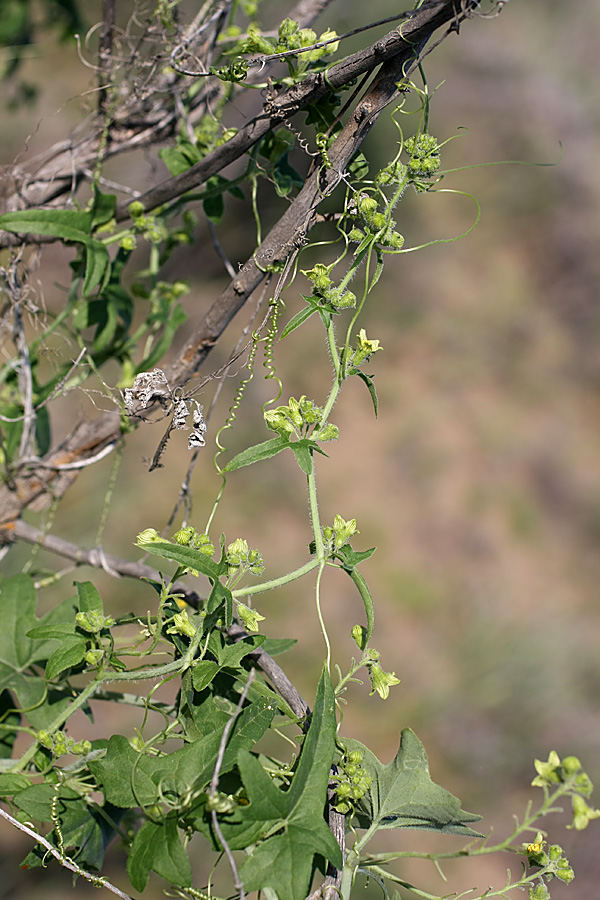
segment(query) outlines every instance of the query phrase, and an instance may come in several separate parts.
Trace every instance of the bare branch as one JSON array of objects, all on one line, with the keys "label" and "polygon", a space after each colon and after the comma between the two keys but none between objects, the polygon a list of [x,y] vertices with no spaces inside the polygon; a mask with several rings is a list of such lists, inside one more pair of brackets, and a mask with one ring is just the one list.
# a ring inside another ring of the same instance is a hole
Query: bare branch
[{"label": "bare branch", "polygon": [[16,819],[0,807],[0,816],[12,825],[29,836],[36,842],[42,845],[51,855],[55,857],[62,866],[80,876],[97,887],[103,887],[115,894],[123,900],[133,900],[130,896],[113,885],[103,876],[97,876],[90,873],[78,866],[73,860],[61,853],[59,849],[53,845],[44,837],[25,824]]}]

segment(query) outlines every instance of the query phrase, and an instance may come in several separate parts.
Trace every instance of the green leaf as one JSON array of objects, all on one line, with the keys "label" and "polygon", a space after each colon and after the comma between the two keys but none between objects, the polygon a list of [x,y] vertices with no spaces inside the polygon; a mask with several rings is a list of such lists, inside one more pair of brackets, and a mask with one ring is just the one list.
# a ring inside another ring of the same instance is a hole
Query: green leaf
[{"label": "green leaf", "polygon": [[212,580],[217,581],[221,573],[220,567],[206,554],[188,546],[184,546],[166,541],[154,541],[143,545],[144,551],[156,556],[173,561],[178,564],[200,572]]},{"label": "green leaf", "polygon": [[191,886],[191,866],[178,832],[176,814],[172,814],[161,822],[146,821],[137,832],[130,850],[127,862],[127,872],[132,885],[138,891],[144,891],[150,871],[154,871],[168,882],[182,888]]},{"label": "green leaf", "polygon": [[89,612],[93,611],[103,614],[103,603],[99,593],[95,586],[90,582],[75,582],[79,601],[79,612]]},{"label": "green leaf", "polygon": [[292,317],[283,330],[280,340],[282,340],[311,317],[317,310],[316,305],[304,308]]},{"label": "green leaf", "polygon": [[0,216],[0,228],[13,233],[27,233],[54,236],[66,241],[85,242],[90,236],[92,224],[92,213],[79,210],[30,209],[29,210],[13,211]]},{"label": "green leaf", "polygon": [[305,740],[291,787],[286,791],[279,790],[257,760],[246,752],[240,754],[238,764],[250,803],[242,809],[241,823],[262,822],[264,831],[280,823],[282,830],[257,845],[240,867],[240,876],[247,893],[270,886],[284,900],[304,900],[309,890],[315,854],[323,855],[340,869],[343,863],[341,851],[324,819],[324,813],[329,775],[335,747],[335,702],[329,674],[324,670],[320,680],[310,727]]},{"label": "green leaf", "polygon": [[350,373],[352,374],[356,374],[366,385],[369,391],[373,405],[376,418],[378,415],[378,400],[373,379],[363,372],[357,369]]},{"label": "green leaf", "polygon": [[101,787],[106,800],[115,806],[122,809],[140,806],[150,806],[158,799],[158,788],[153,778],[157,770],[160,771],[160,760],[138,752],[131,745],[125,736],[116,734],[109,739],[104,758],[89,761],[89,769]]},{"label": "green leaf", "polygon": [[286,448],[290,446],[290,441],[286,438],[281,436],[245,449],[230,460],[223,470],[225,472],[231,472],[259,461],[271,458]]},{"label": "green leaf", "polygon": [[208,219],[216,225],[220,224],[224,211],[224,203],[223,196],[220,192],[218,195],[206,197],[203,201],[203,210]]},{"label": "green leaf", "polygon": [[0,773],[0,797],[11,797],[18,792],[19,792],[31,785],[29,779],[22,775],[7,773]]},{"label": "green leaf", "polygon": [[38,627],[60,625],[73,622],[76,610],[71,599],[65,600],[41,619],[35,617],[36,596],[32,578],[26,575],[0,580],[0,603],[2,610],[2,627],[0,631],[0,690],[8,689],[16,694],[19,703],[27,712],[29,723],[36,729],[43,728],[71,701],[54,692],[48,693],[45,678],[31,673],[33,664],[44,664],[59,645],[56,639],[34,640],[28,636],[28,632]]},{"label": "green leaf", "polygon": [[78,666],[84,658],[87,647],[87,641],[80,637],[76,636],[73,638],[64,640],[60,647],[50,656],[46,666],[46,678],[50,680],[70,668]]},{"label": "green leaf", "polygon": [[21,720],[21,715],[14,708],[14,700],[9,691],[5,690],[0,693],[0,722],[2,725],[0,732],[0,759],[11,759],[12,753],[17,734],[17,729]]},{"label": "green leaf", "polygon": [[350,544],[346,544],[334,552],[336,556],[342,562],[344,569],[350,573],[353,569],[363,562],[371,557],[375,552],[377,548],[373,547],[366,551],[357,551],[353,550]]},{"label": "green leaf", "polygon": [[355,569],[350,570],[346,569],[358,590],[364,605],[367,622],[365,641],[365,645],[369,642],[372,636],[374,628],[374,605],[372,597],[366,581],[362,575]]},{"label": "green leaf", "polygon": [[401,734],[400,746],[394,761],[384,766],[367,747],[355,740],[343,740],[347,751],[358,750],[362,753],[362,765],[373,780],[371,787],[357,807],[359,826],[366,829],[374,825],[379,829],[404,828],[427,830],[473,837],[483,837],[465,824],[479,821],[481,817],[462,810],[459,799],[431,780],[426,752],[422,744],[411,729],[405,728]]},{"label": "green leaf", "polygon": [[85,250],[85,274],[84,283],[82,289],[82,296],[87,297],[98,284],[106,279],[110,273],[110,259],[105,245],[99,241],[88,239],[84,242]]},{"label": "green leaf", "polygon": [[313,472],[313,458],[312,453],[317,447],[316,443],[308,439],[302,439],[289,444],[292,450],[302,471],[308,476]]},{"label": "green leaf", "polygon": [[200,660],[195,666],[193,670],[193,678],[192,678],[194,689],[199,692],[205,689],[214,679],[221,668],[218,663],[211,660]]},{"label": "green leaf", "polygon": [[177,751],[162,757],[151,757],[134,749],[123,735],[114,735],[110,738],[104,759],[90,761],[89,768],[99,783],[108,802],[120,808],[147,807],[155,803],[159,795],[159,785],[167,778],[184,791],[203,788],[211,778],[220,741],[220,732],[211,732]]},{"label": "green leaf", "polygon": [[111,221],[114,217],[116,209],[116,195],[112,194],[103,194],[98,188],[96,184],[93,185],[94,195],[93,204],[91,212],[92,218],[91,231],[106,224]]},{"label": "green leaf", "polygon": [[288,639],[266,638],[262,644],[262,649],[272,657],[276,656],[285,652],[292,648],[297,643],[297,639]]},{"label": "green leaf", "polygon": [[87,296],[109,270],[110,260],[105,244],[91,238],[93,219],[92,213],[75,210],[32,209],[6,213],[0,217],[0,229],[15,233],[30,233],[57,237],[66,242],[81,243],[85,248],[85,275],[82,295]]}]

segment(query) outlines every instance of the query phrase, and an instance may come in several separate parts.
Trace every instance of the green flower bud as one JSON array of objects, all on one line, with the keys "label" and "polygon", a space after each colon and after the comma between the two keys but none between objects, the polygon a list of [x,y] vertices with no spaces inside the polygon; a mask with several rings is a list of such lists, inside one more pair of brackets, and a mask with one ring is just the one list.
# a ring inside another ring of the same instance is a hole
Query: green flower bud
[{"label": "green flower bud", "polygon": [[375,213],[372,217],[370,224],[373,231],[379,231],[385,227],[386,223],[386,217],[381,213]]},{"label": "green flower bud", "polygon": [[44,730],[41,730],[36,733],[36,740],[44,747],[49,750],[52,750],[53,744],[52,737],[48,731]]},{"label": "green flower bud", "polygon": [[300,429],[304,423],[303,422],[303,418],[301,414],[299,402],[295,398],[291,397],[288,403],[288,414],[290,419],[293,423],[296,428]]},{"label": "green flower bud", "polygon": [[292,435],[295,431],[293,424],[283,415],[277,410],[265,411],[263,415],[266,426],[270,429],[283,436],[288,435]]},{"label": "green flower bud", "polygon": [[351,786],[346,782],[341,782],[336,789],[336,793],[339,800],[342,800],[350,797],[352,792]]},{"label": "green flower bud", "polygon": [[550,900],[550,894],[546,886],[542,884],[538,884],[538,885],[530,887],[529,892],[529,900]]},{"label": "green flower bud", "polygon": [[371,219],[378,207],[378,202],[375,198],[368,196],[362,196],[358,202],[358,209],[368,221]]},{"label": "green flower bud", "polygon": [[367,633],[365,627],[357,624],[353,626],[351,631],[351,635],[360,650],[364,651],[366,644],[366,637]]},{"label": "green flower bud", "polygon": [[577,772],[582,768],[581,764],[578,758],[574,756],[569,756],[562,759],[562,764],[563,770],[567,776],[573,775]]},{"label": "green flower bud", "polygon": [[144,212],[144,206],[141,202],[136,200],[129,204],[129,212],[132,218],[139,218]]},{"label": "green flower bud", "polygon": [[116,622],[111,616],[104,616],[100,611],[91,610],[86,612],[78,612],[75,617],[77,626],[88,633],[96,634],[102,631],[103,629],[112,627]]},{"label": "green flower bud", "polygon": [[364,237],[364,232],[360,229],[354,226],[348,234],[349,241],[356,243],[360,243]]},{"label": "green flower bud", "polygon": [[80,742],[74,743],[70,749],[73,754],[78,755],[85,755],[91,752],[92,748],[92,743],[88,740],[81,740]]},{"label": "green flower bud", "polygon": [[565,883],[568,884],[574,879],[575,875],[574,871],[572,867],[568,866],[558,868],[555,874],[560,879]]},{"label": "green flower bud", "polygon": [[266,619],[255,610],[249,608],[243,604],[239,603],[237,610],[239,617],[242,621],[247,631],[252,632],[258,632],[259,628],[258,623]]},{"label": "green flower bud", "polygon": [[173,539],[177,544],[185,546],[189,545],[196,534],[196,530],[191,526],[186,527],[181,529],[174,534]]},{"label": "green flower bud", "polygon": [[330,423],[329,423],[315,435],[316,439],[324,442],[332,440],[337,440],[339,436],[339,431],[338,427]]},{"label": "green flower bud", "polygon": [[119,246],[123,249],[127,251],[133,251],[136,246],[136,241],[135,236],[131,235],[126,235],[119,241]]},{"label": "green flower bud", "polygon": [[248,552],[248,544],[246,540],[238,538],[227,547],[226,557],[228,565],[233,568],[237,568],[244,562],[247,560]]},{"label": "green flower bud", "polygon": [[351,291],[347,290],[340,294],[334,291],[330,299],[332,303],[338,309],[352,308],[356,307],[356,295]]}]

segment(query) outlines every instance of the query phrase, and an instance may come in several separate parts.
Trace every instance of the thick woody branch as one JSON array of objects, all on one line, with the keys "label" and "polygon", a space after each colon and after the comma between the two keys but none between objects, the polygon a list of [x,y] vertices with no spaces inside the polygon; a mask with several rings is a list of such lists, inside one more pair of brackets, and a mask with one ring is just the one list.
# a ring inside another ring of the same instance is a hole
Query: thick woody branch
[{"label": "thick woody branch", "polygon": [[[112,64],[111,51],[113,45],[115,0],[104,0],[99,49],[98,79],[99,87],[98,112],[87,119],[72,136],[55,144],[24,166],[17,165],[6,168],[0,177],[0,205],[3,211],[54,204],[66,194],[70,194],[98,163],[123,153],[143,148],[168,140],[175,133],[179,120],[178,104],[172,105],[169,100],[188,85],[174,72],[156,74],[150,93],[143,90],[122,98],[110,111],[110,127],[106,133],[105,115],[109,106],[108,71],[116,72],[117,64]],[[310,26],[332,0],[301,0],[288,14],[303,27]],[[189,119],[193,125],[204,112],[207,102],[213,101],[220,89],[220,82],[214,77],[191,99]],[[0,246],[12,246],[21,239],[3,232],[0,236]],[[261,72],[263,79],[268,71]]]},{"label": "thick woody branch", "polygon": [[[170,384],[180,384],[192,378],[229,323],[265,277],[263,265],[286,261],[304,241],[313,223],[319,203],[339,182],[348,164],[385,106],[397,95],[398,84],[403,82],[429,38],[438,26],[449,21],[457,23],[466,16],[465,7],[472,8],[471,0],[434,0],[419,11],[421,25],[415,27],[417,15],[406,24],[411,36],[410,41],[394,32],[364,53],[372,60],[384,56],[387,60],[371,87],[357,105],[349,120],[329,150],[332,168],[315,170],[297,196],[254,254],[210,308],[202,321],[189,338],[175,362],[165,371]],[[50,492],[54,498],[62,496],[76,477],[79,470],[51,468],[76,463],[93,456],[118,439],[121,426],[120,413],[116,410],[105,414],[94,421],[83,422],[55,449],[44,458],[43,465],[14,475],[12,486],[5,486],[0,492],[0,539],[11,542],[14,538],[14,525],[24,508],[44,502]]]}]

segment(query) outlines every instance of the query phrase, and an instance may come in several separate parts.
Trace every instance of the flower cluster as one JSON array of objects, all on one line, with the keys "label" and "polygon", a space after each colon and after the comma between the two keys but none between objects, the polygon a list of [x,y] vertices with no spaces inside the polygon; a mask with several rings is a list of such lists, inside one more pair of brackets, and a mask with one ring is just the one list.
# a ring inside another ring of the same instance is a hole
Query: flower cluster
[{"label": "flower cluster", "polygon": [[352,811],[356,802],[366,794],[372,783],[372,778],[367,772],[362,765],[363,754],[358,750],[353,750],[343,756],[337,766],[337,773],[331,780],[336,786],[337,801],[334,808],[340,813],[346,814]]},{"label": "flower cluster", "polygon": [[361,244],[365,240],[375,239],[376,243],[383,248],[387,248],[392,251],[398,251],[403,247],[404,237],[395,229],[396,223],[394,219],[379,210],[379,204],[376,198],[367,194],[362,194],[351,207],[350,214],[359,219],[362,225],[352,227],[348,235],[350,241]]},{"label": "flower cluster", "polygon": [[229,578],[236,576],[240,576],[248,572],[254,575],[260,575],[264,569],[264,563],[260,552],[256,549],[249,548],[247,541],[243,539],[239,538],[227,546],[226,557]]},{"label": "flower cluster", "polygon": [[308,300],[314,299],[322,303],[326,303],[330,304],[338,310],[348,308],[354,308],[356,305],[356,295],[345,287],[345,285],[335,286],[333,281],[330,277],[331,266],[327,266],[321,263],[317,263],[311,270],[301,270],[308,280],[312,282],[313,286],[311,298],[304,298]]},{"label": "flower cluster", "polygon": [[320,441],[326,441],[338,439],[339,431],[336,425],[322,423],[323,410],[303,395],[299,400],[291,397],[287,405],[278,407],[274,410],[264,412],[265,423],[269,429],[284,437],[305,437],[310,433],[311,437]]},{"label": "flower cluster", "polygon": [[541,898],[549,897],[549,891],[541,880],[542,877],[549,879],[555,877],[568,884],[575,878],[574,872],[560,845],[556,844],[544,849],[546,843],[540,831],[533,842],[523,845],[523,852],[527,857],[529,865],[539,867],[540,883],[531,887],[529,894],[530,899],[537,900]]},{"label": "flower cluster", "polygon": [[600,818],[600,810],[589,807],[586,801],[590,796],[593,790],[593,785],[588,775],[583,771],[579,759],[574,756],[568,756],[561,760],[555,751],[551,751],[546,762],[535,759],[534,763],[537,774],[531,785],[541,787],[546,791],[555,789],[556,785],[564,785],[564,793],[570,794],[572,798],[573,821],[569,827],[578,830],[584,830],[592,819]]},{"label": "flower cluster", "polygon": [[411,179],[417,180],[414,186],[418,188],[418,179],[432,177],[440,167],[439,145],[435,137],[427,133],[421,133],[407,139],[404,144],[404,149],[410,156],[408,164],[408,173]]},{"label": "flower cluster", "polygon": [[336,515],[332,526],[325,526],[323,529],[323,536],[326,546],[332,551],[338,550],[347,543],[352,536],[359,533],[355,519],[345,521],[340,515]]}]

